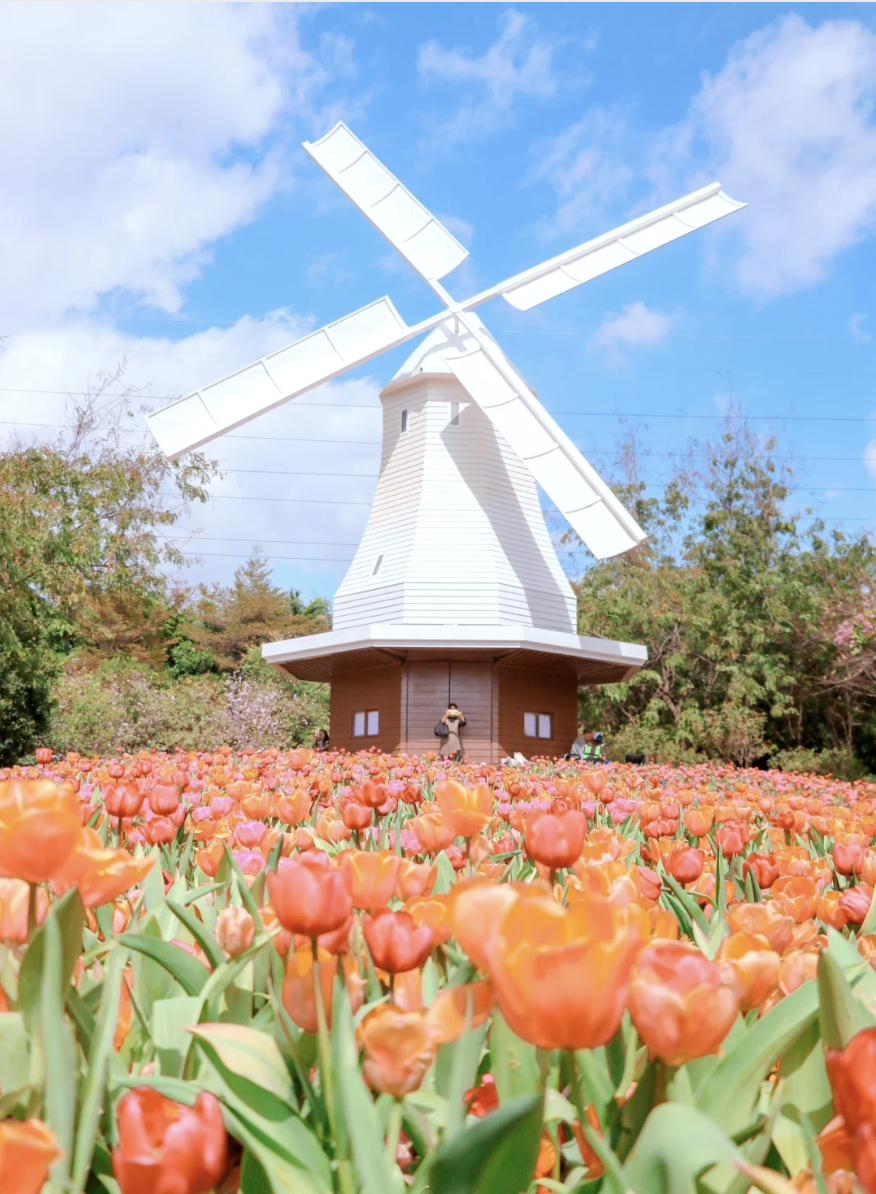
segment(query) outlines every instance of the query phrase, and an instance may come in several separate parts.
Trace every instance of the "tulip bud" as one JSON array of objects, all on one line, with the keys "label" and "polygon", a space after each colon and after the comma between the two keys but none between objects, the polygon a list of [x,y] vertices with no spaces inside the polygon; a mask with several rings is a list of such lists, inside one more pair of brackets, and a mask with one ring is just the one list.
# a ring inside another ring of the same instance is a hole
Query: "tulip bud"
[{"label": "tulip bud", "polygon": [[224,1175],[227,1163],[227,1137],[220,1103],[213,1094],[201,1091],[192,1108],[177,1104],[153,1089],[144,1087],[129,1091],[119,1102],[116,1109],[119,1142],[112,1154],[113,1174],[123,1194],[139,1194],[146,1190],[173,1190],[175,1194],[205,1194],[215,1186]]},{"label": "tulip bud", "polygon": [[571,809],[561,814],[536,810],[526,818],[524,835],[527,851],[534,860],[553,870],[571,867],[581,855],[587,823],[583,813]]},{"label": "tulip bud", "polygon": [[276,872],[268,875],[268,888],[272,904],[282,925],[291,932],[301,934],[311,938],[341,928],[349,917],[352,907],[349,876],[337,868],[331,866],[327,854],[312,851],[298,857],[280,859]]},{"label": "tulip bud", "polygon": [[255,925],[252,915],[243,907],[226,907],[219,915],[216,925],[215,935],[217,942],[229,957],[236,957],[247,950],[252,943],[255,933]]},{"label": "tulip bud", "polygon": [[63,1155],[53,1131],[42,1121],[36,1118],[25,1121],[7,1119],[0,1123],[0,1190],[14,1194],[38,1194],[47,1181],[50,1167]]}]

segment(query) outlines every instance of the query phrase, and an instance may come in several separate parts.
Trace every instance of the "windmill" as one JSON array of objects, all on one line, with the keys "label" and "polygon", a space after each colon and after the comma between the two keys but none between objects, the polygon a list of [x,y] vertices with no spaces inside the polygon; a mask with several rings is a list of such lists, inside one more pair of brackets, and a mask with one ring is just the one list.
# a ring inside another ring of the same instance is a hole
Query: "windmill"
[{"label": "windmill", "polygon": [[443,306],[435,315],[409,327],[387,296],[147,416],[161,449],[173,460],[393,348],[428,333],[380,395],[384,422],[381,466],[375,498],[361,543],[336,596],[332,631],[264,646],[265,659],[301,679],[331,680],[331,742],[338,747],[417,751],[435,748],[432,727],[452,698],[467,715],[465,746],[470,757],[494,761],[513,752],[557,754],[576,736],[578,685],[622,681],[646,662],[645,647],[577,633],[576,603],[546,530],[537,491],[539,485],[596,558],[624,553],[645,538],[642,530],[540,402],[474,311],[498,296],[523,312],[742,208],[714,183],[459,302],[440,283],[469,253],[342,122],[305,150],[432,289]]}]

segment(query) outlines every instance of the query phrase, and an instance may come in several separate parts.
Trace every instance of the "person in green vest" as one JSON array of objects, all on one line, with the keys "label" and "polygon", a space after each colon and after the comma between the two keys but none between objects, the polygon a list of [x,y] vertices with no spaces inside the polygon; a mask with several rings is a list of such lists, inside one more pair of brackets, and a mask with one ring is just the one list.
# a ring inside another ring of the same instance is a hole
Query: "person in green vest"
[{"label": "person in green vest", "polygon": [[601,762],[604,742],[603,735],[592,728],[581,728],[578,736],[573,744],[569,753],[565,758],[573,760],[577,759],[589,763]]}]

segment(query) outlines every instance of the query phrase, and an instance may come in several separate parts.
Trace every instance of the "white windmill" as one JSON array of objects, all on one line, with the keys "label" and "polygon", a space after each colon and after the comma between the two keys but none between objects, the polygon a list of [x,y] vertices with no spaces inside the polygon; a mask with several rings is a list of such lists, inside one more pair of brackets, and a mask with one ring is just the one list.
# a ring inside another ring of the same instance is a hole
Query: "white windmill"
[{"label": "white windmill", "polygon": [[714,183],[458,303],[439,282],[467,257],[467,250],[376,158],[342,122],[305,150],[425,280],[444,305],[436,315],[408,327],[387,296],[148,416],[150,427],[165,454],[174,459],[423,333],[430,333],[381,392],[384,442],[376,495],[361,543],[335,598],[333,631],[264,646],[264,658],[298,678],[330,680],[332,745],[415,752],[435,748],[432,727],[452,698],[466,713],[465,750],[474,759],[491,760],[513,752],[557,754],[576,736],[578,685],[620,681],[646,661],[645,647],[577,634],[575,598],[551,544],[539,503],[536,482],[598,559],[617,555],[643,541],[642,530],[537,399],[473,310],[499,296],[524,311],[742,208]]}]

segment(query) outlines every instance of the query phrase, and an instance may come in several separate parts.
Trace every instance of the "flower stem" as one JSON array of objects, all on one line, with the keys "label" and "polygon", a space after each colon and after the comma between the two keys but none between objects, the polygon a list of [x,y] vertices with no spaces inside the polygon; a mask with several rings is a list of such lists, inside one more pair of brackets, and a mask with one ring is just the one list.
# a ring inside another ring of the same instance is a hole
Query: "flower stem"
[{"label": "flower stem", "polygon": [[621,1167],[617,1157],[604,1138],[593,1129],[586,1113],[581,1077],[576,1055],[574,1050],[565,1050],[572,1082],[573,1099],[578,1115],[580,1127],[585,1139],[604,1166],[607,1183],[613,1194],[626,1194],[626,1185]]},{"label": "flower stem", "polygon": [[394,1167],[397,1162],[396,1158],[402,1122],[403,1105],[401,1099],[395,1098],[390,1111],[389,1130],[386,1140],[386,1158],[389,1166]]},{"label": "flower stem", "polygon": [[28,941],[32,940],[37,928],[37,901],[38,885],[35,883],[29,883],[28,910]]},{"label": "flower stem", "polygon": [[318,1032],[319,1065],[322,1091],[326,1106],[327,1118],[333,1132],[335,1122],[330,1041],[321,978],[317,939],[313,937],[312,942],[313,964],[312,972]]}]

